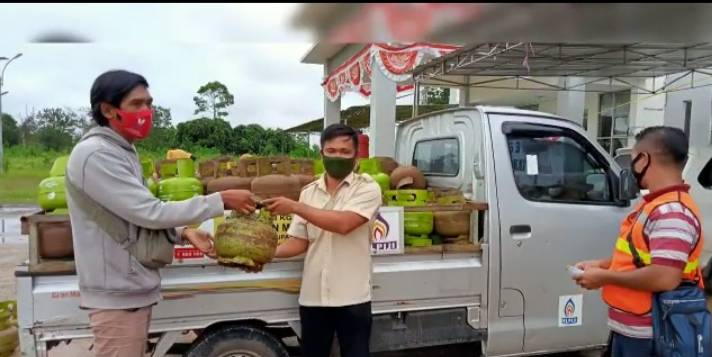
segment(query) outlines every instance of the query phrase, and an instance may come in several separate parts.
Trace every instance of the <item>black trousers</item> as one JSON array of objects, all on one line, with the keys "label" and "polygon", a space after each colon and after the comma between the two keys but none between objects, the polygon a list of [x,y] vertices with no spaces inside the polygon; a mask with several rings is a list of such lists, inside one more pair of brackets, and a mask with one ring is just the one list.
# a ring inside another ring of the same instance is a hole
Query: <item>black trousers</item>
[{"label": "black trousers", "polygon": [[609,336],[608,346],[602,355],[602,357],[650,357],[654,356],[653,339],[641,339],[628,337],[612,331]]},{"label": "black trousers", "polygon": [[370,357],[369,346],[372,322],[371,307],[371,302],[361,304],[341,307],[310,307],[300,306],[300,316],[302,328],[301,348],[303,357],[329,357],[335,333],[338,339],[342,357]]}]

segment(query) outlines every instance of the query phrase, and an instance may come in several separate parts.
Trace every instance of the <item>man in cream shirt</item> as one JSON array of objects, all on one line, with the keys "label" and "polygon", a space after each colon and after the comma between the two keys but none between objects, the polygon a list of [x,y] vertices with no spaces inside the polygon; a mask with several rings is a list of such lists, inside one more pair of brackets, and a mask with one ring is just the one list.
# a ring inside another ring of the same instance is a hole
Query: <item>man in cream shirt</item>
[{"label": "man in cream shirt", "polygon": [[350,127],[335,123],[324,130],[321,137],[322,155],[326,173],[318,180],[304,188],[298,203],[283,197],[264,201],[267,209],[276,214],[293,214],[293,220],[288,232],[289,240],[278,247],[275,255],[279,258],[293,257],[306,252],[299,303],[302,328],[302,354],[307,357],[325,357],[329,355],[334,335],[338,337],[341,355],[345,357],[366,357],[370,355],[369,346],[372,320],[371,313],[371,276],[372,272],[370,223],[374,218],[382,202],[380,187],[371,178],[354,173],[358,140],[356,132]]}]

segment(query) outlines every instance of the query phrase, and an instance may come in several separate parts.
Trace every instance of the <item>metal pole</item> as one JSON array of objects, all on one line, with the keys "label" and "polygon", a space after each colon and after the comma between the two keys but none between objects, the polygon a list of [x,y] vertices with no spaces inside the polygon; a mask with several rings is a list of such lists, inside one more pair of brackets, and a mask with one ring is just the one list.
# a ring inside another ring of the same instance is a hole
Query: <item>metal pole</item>
[{"label": "metal pole", "polygon": [[[3,123],[2,102],[2,98],[3,90],[2,92],[3,82],[3,77],[5,76],[0,74],[0,174],[4,174],[4,154],[3,131]],[[7,66],[8,61],[3,69],[3,75],[6,66]],[[4,235],[3,237],[3,244],[4,242]]]},{"label": "metal pole", "polygon": [[3,67],[2,71],[0,73],[0,174],[4,173],[4,155],[3,140],[2,119],[2,89],[4,82],[4,74],[7,67],[11,62],[18,58],[22,56],[22,53],[19,53],[10,59],[4,58],[7,61]]},{"label": "metal pole", "polygon": [[416,80],[414,88],[413,102],[412,113],[412,117],[414,117],[418,116],[419,109],[418,111],[418,108],[420,95],[419,97],[420,88],[420,84],[418,80],[417,82]]}]

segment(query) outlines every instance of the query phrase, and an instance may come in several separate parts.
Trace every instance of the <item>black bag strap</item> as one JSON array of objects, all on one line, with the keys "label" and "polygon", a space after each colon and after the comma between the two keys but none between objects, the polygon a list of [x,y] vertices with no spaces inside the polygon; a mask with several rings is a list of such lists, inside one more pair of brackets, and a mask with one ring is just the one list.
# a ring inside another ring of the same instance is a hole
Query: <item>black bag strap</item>
[{"label": "black bag strap", "polygon": [[[633,232],[635,228],[635,225],[639,223],[639,220],[644,211],[644,207],[642,207],[636,216],[635,221],[632,226],[626,237],[627,242],[633,258],[634,265],[638,268],[643,268],[645,265],[633,241],[632,236]],[[647,216],[645,222],[642,223],[644,227],[647,220]]]}]

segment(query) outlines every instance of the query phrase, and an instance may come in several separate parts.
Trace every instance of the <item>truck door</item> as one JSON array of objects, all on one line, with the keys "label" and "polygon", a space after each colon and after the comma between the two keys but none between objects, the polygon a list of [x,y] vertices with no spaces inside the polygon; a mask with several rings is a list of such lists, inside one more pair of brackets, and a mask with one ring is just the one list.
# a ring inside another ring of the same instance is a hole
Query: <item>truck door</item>
[{"label": "truck door", "polygon": [[[712,148],[706,147],[701,148],[691,148],[686,166],[683,172],[683,178],[691,187],[690,193],[695,200],[701,212],[702,227],[709,227],[712,223],[712,195],[709,194],[712,189]],[[712,241],[706,239],[701,258],[702,265],[708,265],[712,256]]]},{"label": "truck door", "polygon": [[523,299],[524,331],[523,352],[559,351],[577,347],[605,344],[608,332],[606,308],[601,300],[599,292],[587,292],[579,288],[569,276],[565,266],[587,259],[610,257],[620,222],[631,206],[617,202],[614,188],[618,169],[597,145],[591,143],[575,125],[561,120],[544,117],[489,113],[488,119],[493,147],[493,157],[500,222],[500,296],[515,293]]}]

